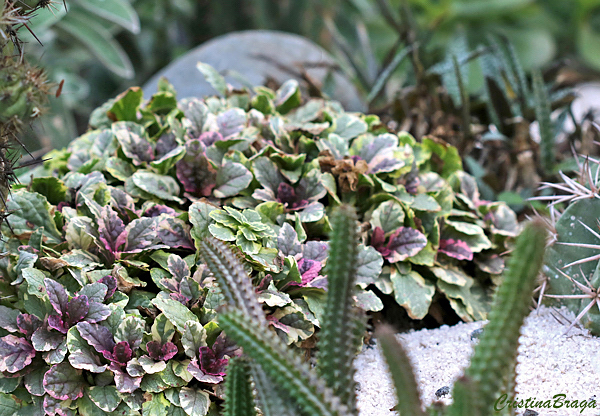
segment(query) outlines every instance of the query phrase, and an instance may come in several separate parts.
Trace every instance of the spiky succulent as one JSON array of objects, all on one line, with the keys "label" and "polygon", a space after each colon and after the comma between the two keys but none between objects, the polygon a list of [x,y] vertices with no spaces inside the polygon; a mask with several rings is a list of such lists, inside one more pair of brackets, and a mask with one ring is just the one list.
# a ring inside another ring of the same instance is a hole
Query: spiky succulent
[{"label": "spiky succulent", "polygon": [[547,298],[552,299],[551,303],[567,305],[577,316],[567,330],[579,323],[589,328],[593,334],[600,335],[600,275],[598,271],[600,242],[600,232],[598,218],[600,210],[600,198],[598,176],[598,168],[600,164],[597,160],[588,157],[579,159],[579,176],[574,179],[560,173],[564,183],[547,183],[542,186],[557,191],[557,195],[543,196],[535,199],[550,201],[551,207],[562,204],[567,205],[563,212],[548,225],[552,236],[552,245],[549,247],[540,290],[540,299]]}]

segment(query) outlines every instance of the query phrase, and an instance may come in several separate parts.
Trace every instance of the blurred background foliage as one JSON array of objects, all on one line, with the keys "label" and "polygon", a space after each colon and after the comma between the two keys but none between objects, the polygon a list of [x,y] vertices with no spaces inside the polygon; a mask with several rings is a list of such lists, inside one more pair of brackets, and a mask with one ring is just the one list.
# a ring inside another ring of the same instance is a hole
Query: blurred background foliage
[{"label": "blurred background foliage", "polygon": [[[192,48],[214,37],[228,32],[251,29],[269,29],[286,31],[306,36],[333,53],[362,94],[371,111],[381,110],[399,116],[397,99],[402,87],[423,85],[424,78],[438,74],[459,112],[467,105],[461,90],[492,100],[489,86],[484,85],[486,67],[499,78],[515,75],[495,85],[505,91],[512,86],[516,87],[514,93],[508,89],[508,104],[519,107],[512,115],[535,114],[535,106],[526,104],[528,88],[520,77],[524,71],[546,69],[544,80],[553,80],[551,71],[560,63],[567,61],[570,68],[577,68],[578,79],[595,78],[600,70],[600,0],[238,0],[67,0],[68,13],[61,2],[54,0],[51,8],[52,16],[32,20],[29,25],[39,42],[25,31],[22,36],[27,42],[28,58],[46,69],[52,82],[64,82],[61,99],[51,99],[52,109],[26,141],[30,149],[42,152],[62,147],[85,130],[91,110],[131,85],[141,85],[157,71]],[[505,136],[511,133],[494,115],[492,109],[489,115]],[[489,56],[489,50],[496,51],[495,58],[476,60],[480,56]],[[38,0],[22,0],[23,4],[37,4]],[[504,71],[502,65],[512,67],[511,73]]]}]

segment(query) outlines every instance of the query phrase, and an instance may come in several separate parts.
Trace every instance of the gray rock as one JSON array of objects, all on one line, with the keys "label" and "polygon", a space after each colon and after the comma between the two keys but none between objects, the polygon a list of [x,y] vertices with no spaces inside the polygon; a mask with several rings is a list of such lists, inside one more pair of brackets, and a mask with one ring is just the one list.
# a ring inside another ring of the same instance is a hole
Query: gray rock
[{"label": "gray rock", "polygon": [[165,76],[178,92],[178,99],[189,97],[199,97],[216,94],[215,90],[206,82],[195,66],[200,61],[209,64],[224,75],[227,81],[237,89],[243,86],[238,77],[232,76],[238,73],[253,86],[264,85],[270,78],[280,84],[293,77],[303,84],[300,74],[304,71],[317,83],[322,84],[329,72],[333,75],[333,89],[330,98],[339,101],[347,111],[365,111],[365,106],[353,85],[336,66],[335,60],[328,52],[308,39],[297,35],[282,32],[265,30],[236,32],[218,37],[199,46],[173,62],[153,76],[142,88],[147,99],[157,90],[157,83],[161,76]]}]

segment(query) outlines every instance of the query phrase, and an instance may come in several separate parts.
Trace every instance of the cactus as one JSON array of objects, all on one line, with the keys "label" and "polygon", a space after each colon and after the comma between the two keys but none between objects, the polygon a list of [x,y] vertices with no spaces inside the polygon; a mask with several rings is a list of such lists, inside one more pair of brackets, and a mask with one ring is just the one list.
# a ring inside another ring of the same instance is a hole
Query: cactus
[{"label": "cactus", "polygon": [[[514,254],[509,263],[504,282],[499,288],[486,330],[475,350],[471,365],[454,387],[454,402],[449,408],[430,408],[430,414],[457,416],[482,416],[492,414],[494,403],[501,391],[509,393],[514,384],[519,329],[528,311],[528,305],[543,259],[546,235],[545,226],[538,220],[527,225],[517,240]],[[323,323],[324,333],[317,369],[322,378],[317,378],[315,373],[279,341],[271,331],[265,331],[261,324],[234,305],[228,305],[219,316],[219,326],[241,346],[257,368],[264,370],[264,375],[274,381],[275,390],[281,391],[296,404],[300,415],[357,415],[358,411],[354,405],[355,398],[348,399],[347,394],[353,382],[344,369],[352,353],[356,332],[352,325],[339,325],[336,342],[332,342],[333,332],[327,333],[329,326],[335,324],[344,313],[325,315],[332,321]],[[356,245],[355,236],[356,223],[351,209],[343,204],[332,216],[333,229],[330,252],[334,261],[328,261],[330,278],[326,311],[346,311],[352,295],[351,291],[356,255],[352,245]],[[394,381],[399,402],[398,409],[404,415],[424,416],[413,373],[406,354],[389,327],[383,326],[376,331]],[[230,273],[229,268],[210,268],[219,281],[234,285],[239,274]],[[235,255],[222,245],[211,244],[217,249],[211,255],[221,258],[221,263],[234,263]],[[260,379],[256,385],[259,397],[269,395],[273,392],[261,392],[265,384]],[[338,371],[323,367],[334,363],[333,354],[339,355]],[[236,400],[234,395],[226,400]],[[350,314],[345,322],[351,322]],[[351,404],[348,408],[340,403]]]},{"label": "cactus", "polygon": [[16,6],[17,2],[10,0],[3,0],[0,6],[0,224],[8,214],[6,203],[11,184],[15,181],[15,169],[27,166],[32,162],[17,165],[18,157],[12,149],[16,143],[20,144],[18,137],[24,128],[42,113],[50,88],[44,70],[31,65],[24,59],[24,53],[22,43],[18,36],[18,28],[27,27],[27,23],[38,9],[50,7],[52,2],[36,2],[36,6],[30,7],[25,3],[19,1],[20,7]]},{"label": "cactus", "polygon": [[544,297],[551,299],[550,303],[566,306],[577,315],[575,319],[567,329],[566,334],[576,323],[581,323],[595,335],[600,335],[600,272],[598,272],[600,241],[598,214],[600,207],[598,181],[598,169],[600,162],[587,157],[582,164],[578,159],[579,167],[578,178],[573,179],[560,172],[563,183],[544,183],[541,188],[557,190],[559,195],[542,196],[531,199],[550,201],[551,208],[558,204],[567,204],[566,208],[558,218],[553,220],[549,226],[552,237],[552,243],[548,250],[543,270],[544,274],[541,289],[540,300]]}]

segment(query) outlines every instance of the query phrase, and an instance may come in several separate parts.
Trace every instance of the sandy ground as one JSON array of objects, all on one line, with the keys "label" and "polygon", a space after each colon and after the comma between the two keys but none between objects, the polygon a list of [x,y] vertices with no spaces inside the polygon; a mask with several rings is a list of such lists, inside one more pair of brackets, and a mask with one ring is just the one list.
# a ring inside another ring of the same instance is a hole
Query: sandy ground
[{"label": "sandy ground", "polygon": [[[562,408],[552,409],[533,408],[540,416],[553,415],[575,415],[600,416],[600,338],[591,336],[586,329],[574,328],[564,335],[569,323],[564,318],[573,319],[574,315],[564,308],[559,310],[542,306],[539,311],[532,312],[521,329],[521,333],[517,371],[517,398],[534,398],[538,401],[552,400],[555,394],[565,394],[565,400],[589,401],[595,399],[596,408]],[[452,391],[452,386],[469,362],[473,347],[477,341],[470,338],[473,331],[484,326],[485,322],[462,323],[452,327],[445,326],[432,330],[423,330],[397,335],[400,341],[407,350],[415,371],[422,401],[428,406],[436,397],[435,392],[447,385]],[[364,348],[355,361],[357,372],[355,379],[359,383],[357,392],[360,411],[360,416],[398,416],[397,412],[389,410],[396,404],[396,397],[387,372],[387,367],[377,346]],[[450,393],[439,400],[449,405],[452,400]],[[519,409],[516,414],[522,414],[526,409]]]}]

